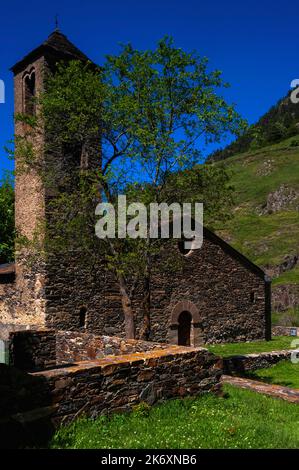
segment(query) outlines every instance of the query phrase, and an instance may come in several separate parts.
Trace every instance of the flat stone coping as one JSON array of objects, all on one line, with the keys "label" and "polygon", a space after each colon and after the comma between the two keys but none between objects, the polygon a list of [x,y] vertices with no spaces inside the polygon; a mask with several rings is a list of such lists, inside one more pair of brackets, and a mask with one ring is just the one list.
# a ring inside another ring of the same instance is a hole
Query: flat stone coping
[{"label": "flat stone coping", "polygon": [[266,395],[276,398],[279,398],[292,403],[299,403],[299,389],[291,389],[291,388],[273,384],[267,384],[267,383],[249,379],[232,376],[222,375],[221,380],[222,383],[226,383],[244,389],[252,390],[252,391]]},{"label": "flat stone coping", "polygon": [[[270,356],[286,356],[297,350],[295,347],[294,349],[273,351],[255,353],[241,354],[236,354],[228,356],[223,357],[224,360],[226,360],[234,358],[254,358]],[[299,352],[299,347],[298,350]]]},{"label": "flat stone coping", "polygon": [[88,370],[95,368],[104,370],[114,365],[121,365],[136,363],[141,363],[151,359],[156,359],[169,356],[169,358],[201,351],[214,355],[205,348],[197,347],[186,347],[173,345],[166,349],[157,349],[145,352],[138,352],[129,354],[125,354],[120,356],[110,355],[100,359],[95,359],[91,361],[80,361],[48,370],[40,371],[31,373],[30,375],[37,376],[43,376],[49,378],[75,374],[81,371]]},{"label": "flat stone coping", "polygon": [[230,356],[225,356],[224,359],[230,359],[233,357],[257,357],[270,356],[268,355],[275,356],[281,356],[285,354],[289,354],[297,350],[296,349],[296,348],[292,349],[282,349],[278,351],[266,351],[258,353],[238,354],[233,354]]}]

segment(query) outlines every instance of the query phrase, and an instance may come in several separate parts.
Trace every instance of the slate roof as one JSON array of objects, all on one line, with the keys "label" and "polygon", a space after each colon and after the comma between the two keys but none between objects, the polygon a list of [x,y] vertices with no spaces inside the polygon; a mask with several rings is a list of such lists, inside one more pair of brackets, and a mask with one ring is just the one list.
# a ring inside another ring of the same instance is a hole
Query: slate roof
[{"label": "slate roof", "polygon": [[82,52],[62,33],[58,30],[55,30],[43,43],[28,54],[14,65],[11,69],[14,73],[17,73],[24,68],[26,63],[30,63],[42,55],[46,55],[48,53],[63,58],[70,59],[72,58],[76,60],[89,61],[89,58]]}]

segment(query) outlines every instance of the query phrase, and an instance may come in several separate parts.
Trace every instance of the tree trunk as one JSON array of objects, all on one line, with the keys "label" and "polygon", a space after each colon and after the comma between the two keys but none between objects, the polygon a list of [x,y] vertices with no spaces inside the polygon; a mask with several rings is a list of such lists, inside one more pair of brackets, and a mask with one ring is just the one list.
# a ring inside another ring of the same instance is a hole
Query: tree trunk
[{"label": "tree trunk", "polygon": [[[132,304],[130,295],[128,294],[126,280],[121,272],[116,272],[116,276],[118,281],[121,298],[122,305],[125,321],[125,333],[126,339],[135,339],[135,323],[134,312],[132,308]],[[112,252],[114,256],[118,255],[111,240],[108,239],[109,244]]]},{"label": "tree trunk", "polygon": [[125,324],[125,334],[127,339],[134,339],[135,337],[135,328],[134,313],[132,307],[131,300],[127,292],[126,284],[124,278],[122,274],[118,274],[118,278],[121,297],[123,312],[124,312]]},{"label": "tree trunk", "polygon": [[146,256],[146,263],[144,277],[144,285],[143,308],[143,323],[142,328],[140,332],[140,338],[147,341],[150,339],[151,326],[150,322],[151,306],[150,283],[151,273],[151,259],[149,251],[150,240],[148,235],[147,240],[147,244],[148,246]]},{"label": "tree trunk", "polygon": [[142,328],[140,334],[140,338],[144,340],[148,341],[150,337],[151,328],[150,321],[150,312],[151,308],[150,295],[150,277],[149,277],[146,272],[144,283],[144,287],[143,308],[143,323]]}]

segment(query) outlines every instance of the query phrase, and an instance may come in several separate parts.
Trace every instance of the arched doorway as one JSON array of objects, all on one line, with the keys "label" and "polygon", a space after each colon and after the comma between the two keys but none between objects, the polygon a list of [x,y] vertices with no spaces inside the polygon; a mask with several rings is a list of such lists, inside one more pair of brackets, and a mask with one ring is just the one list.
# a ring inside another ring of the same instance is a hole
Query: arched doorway
[{"label": "arched doorway", "polygon": [[187,311],[184,311],[180,313],[178,320],[178,345],[186,346],[190,346],[191,342],[191,327],[192,317],[191,313]]},{"label": "arched doorway", "polygon": [[197,307],[194,303],[188,300],[184,300],[178,302],[173,308],[171,314],[170,324],[168,336],[168,340],[170,344],[198,347],[204,345],[204,334],[202,324],[202,320]]}]

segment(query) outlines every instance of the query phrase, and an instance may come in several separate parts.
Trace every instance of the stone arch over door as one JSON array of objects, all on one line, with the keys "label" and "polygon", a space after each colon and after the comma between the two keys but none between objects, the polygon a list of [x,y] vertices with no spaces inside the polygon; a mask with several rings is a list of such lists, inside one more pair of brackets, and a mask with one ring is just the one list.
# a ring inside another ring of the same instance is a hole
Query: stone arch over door
[{"label": "stone arch over door", "polygon": [[187,312],[191,315],[190,343],[190,346],[199,346],[203,345],[203,335],[201,317],[198,309],[195,304],[190,301],[181,301],[176,304],[172,310],[171,314],[171,318],[169,336],[169,342],[172,344],[179,344],[179,340],[180,334],[179,335],[180,321],[181,315]]}]

